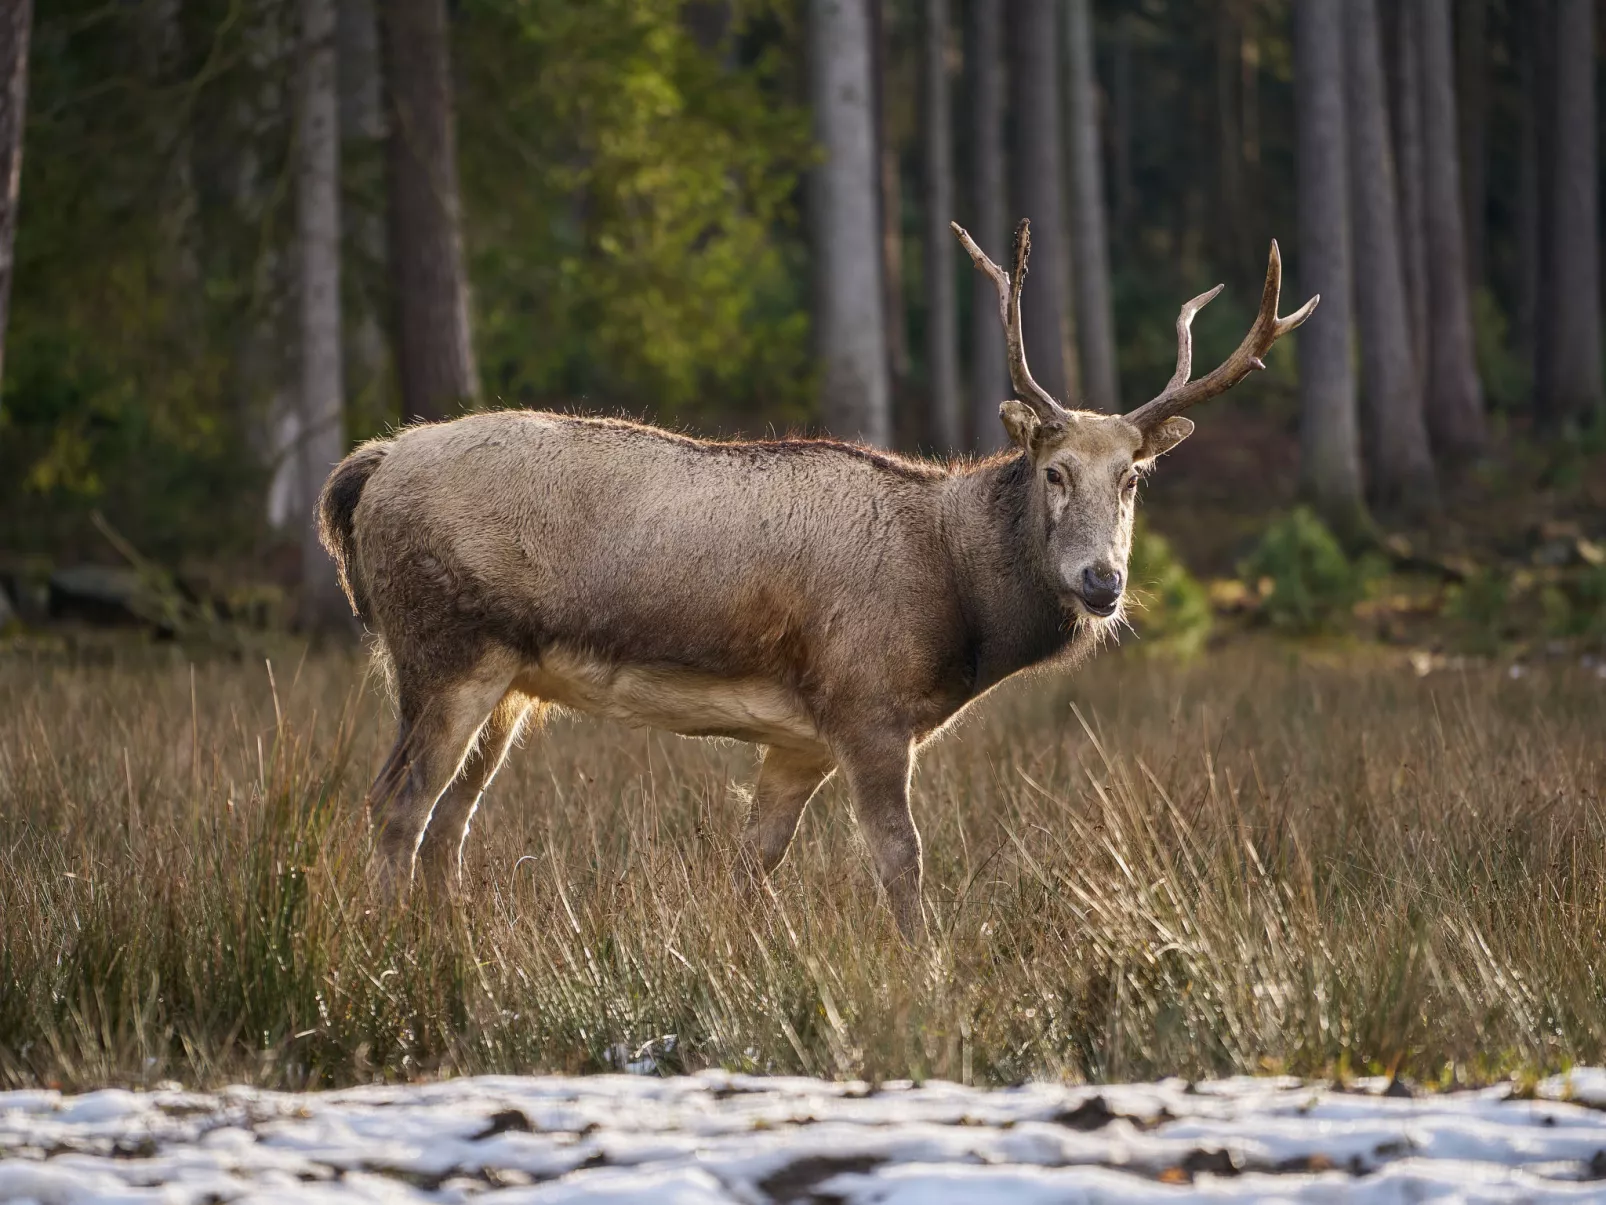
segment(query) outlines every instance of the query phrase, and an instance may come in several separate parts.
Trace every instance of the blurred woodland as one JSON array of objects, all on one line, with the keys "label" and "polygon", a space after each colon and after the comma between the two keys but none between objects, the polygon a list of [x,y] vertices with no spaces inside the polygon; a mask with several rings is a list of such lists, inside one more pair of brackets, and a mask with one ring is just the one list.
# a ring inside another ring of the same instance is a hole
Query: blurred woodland
[{"label": "blurred woodland", "polygon": [[[1038,380],[1075,405],[1128,410],[1158,390],[1173,369],[1177,305],[1221,280],[1228,288],[1194,323],[1202,369],[1227,355],[1254,316],[1271,236],[1283,243],[1285,310],[1320,291],[1318,314],[1248,383],[1214,406],[1153,487],[1150,518],[1197,573],[1230,573],[1275,512],[1301,556],[1376,554],[1454,586],[1464,612],[1491,591],[1553,590],[1565,635],[1606,627],[1597,16],[1592,0],[79,0],[2,0],[0,153],[11,165],[0,230],[4,374],[0,405],[0,585],[17,611],[45,613],[63,567],[110,563],[177,585],[177,609],[257,583],[310,627],[339,625],[344,608],[307,520],[323,475],[360,438],[469,407],[534,406],[636,416],[711,435],[816,430],[916,452],[988,452],[1003,442],[996,406],[1009,393],[995,302],[946,226],[956,218],[1000,261],[1018,216],[1031,217],[1035,252],[1024,304],[1026,345]],[[1245,576],[1250,604],[1284,569],[1263,540]],[[1530,575],[1526,583],[1461,559],[1481,540]]]}]

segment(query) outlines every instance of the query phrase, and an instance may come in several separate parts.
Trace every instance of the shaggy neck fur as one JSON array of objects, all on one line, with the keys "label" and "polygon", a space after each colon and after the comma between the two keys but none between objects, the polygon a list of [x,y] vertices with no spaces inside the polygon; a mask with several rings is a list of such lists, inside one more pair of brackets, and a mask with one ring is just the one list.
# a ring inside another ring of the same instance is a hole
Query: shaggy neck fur
[{"label": "shaggy neck fur", "polygon": [[1110,620],[1074,616],[1063,606],[1043,562],[1044,537],[1031,507],[1032,465],[1027,455],[1006,453],[957,472],[945,483],[944,538],[967,629],[973,660],[973,693],[979,695],[1021,669],[1078,659],[1094,648]]}]

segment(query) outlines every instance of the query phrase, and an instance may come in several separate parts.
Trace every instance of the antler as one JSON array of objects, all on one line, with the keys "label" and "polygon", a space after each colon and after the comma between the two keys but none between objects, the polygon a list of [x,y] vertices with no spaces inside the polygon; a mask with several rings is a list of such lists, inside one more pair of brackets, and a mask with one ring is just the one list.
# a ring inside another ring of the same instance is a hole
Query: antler
[{"label": "antler", "polygon": [[1192,366],[1191,323],[1196,312],[1221,292],[1221,285],[1183,304],[1177,322],[1178,351],[1176,372],[1161,394],[1124,416],[1142,431],[1192,406],[1226,392],[1253,371],[1266,368],[1262,357],[1280,337],[1302,324],[1316,308],[1321,296],[1315,295],[1298,310],[1283,319],[1277,316],[1281,279],[1281,259],[1277,242],[1273,239],[1259,313],[1244,340],[1226,361],[1202,379],[1190,381]]},{"label": "antler", "polygon": [[1009,369],[1014,388],[1021,398],[1045,423],[1066,413],[1065,409],[1031,377],[1027,364],[1021,326],[1020,302],[1030,250],[1029,219],[1022,219],[1017,227],[1012,258],[1012,272],[1007,274],[982,251],[965,229],[954,221],[950,225],[979,270],[992,279],[998,291],[1001,322],[1005,329]]}]

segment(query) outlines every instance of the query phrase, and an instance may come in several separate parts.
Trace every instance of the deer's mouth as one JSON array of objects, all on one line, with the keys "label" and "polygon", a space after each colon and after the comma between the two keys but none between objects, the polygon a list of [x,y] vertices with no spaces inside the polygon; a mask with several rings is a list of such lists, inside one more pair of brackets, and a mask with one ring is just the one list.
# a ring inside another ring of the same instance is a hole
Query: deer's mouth
[{"label": "deer's mouth", "polygon": [[1072,591],[1070,597],[1073,601],[1073,609],[1078,610],[1092,617],[1105,618],[1112,616],[1120,605],[1121,595],[1117,595],[1111,600],[1098,604],[1093,603],[1083,596],[1080,592]]}]

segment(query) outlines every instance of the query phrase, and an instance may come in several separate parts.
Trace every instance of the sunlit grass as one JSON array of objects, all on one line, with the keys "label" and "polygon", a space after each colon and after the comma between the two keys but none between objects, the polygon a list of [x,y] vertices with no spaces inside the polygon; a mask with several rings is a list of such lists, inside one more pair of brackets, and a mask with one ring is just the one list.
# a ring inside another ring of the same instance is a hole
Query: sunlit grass
[{"label": "sunlit grass", "polygon": [[361,794],[390,737],[388,709],[358,660],[333,657],[247,665],[0,663],[0,1085],[252,1081],[293,1087],[456,1072],[602,1070],[650,1057],[663,1072],[707,1066],[875,1078],[936,1076],[992,1084],[1039,1076],[1098,1079],[1276,1070],[1315,1074],[1389,1070],[1440,1083],[1606,1058],[1606,992],[1600,974],[1606,906],[1606,682],[1573,668],[1512,679],[1492,669],[1427,677],[1384,663],[1314,663],[1279,646],[1243,643],[1184,667],[1109,652],[1073,679],[1045,679],[1006,690],[923,759],[915,788],[935,934],[928,948],[905,949],[881,906],[840,785],[814,803],[769,903],[747,905],[726,880],[754,761],[749,749],[561,719],[515,754],[475,826],[465,898],[450,906],[386,907],[370,882]]}]

